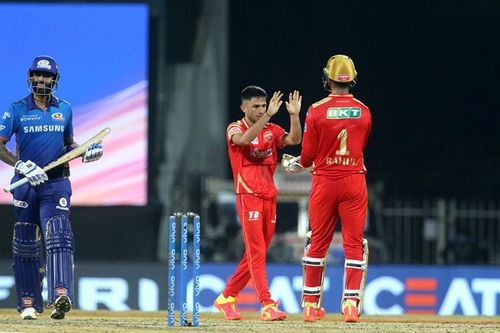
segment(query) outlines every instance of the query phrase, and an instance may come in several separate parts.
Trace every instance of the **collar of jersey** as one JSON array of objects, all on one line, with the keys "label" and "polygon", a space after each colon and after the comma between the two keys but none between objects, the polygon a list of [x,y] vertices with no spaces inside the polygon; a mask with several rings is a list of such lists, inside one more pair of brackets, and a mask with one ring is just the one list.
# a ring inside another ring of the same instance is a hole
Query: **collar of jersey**
[{"label": "collar of jersey", "polygon": [[[34,101],[33,94],[30,94],[30,95],[26,97],[27,105],[28,109],[31,110],[35,109],[39,109],[39,108]],[[56,97],[52,95],[51,96],[49,106],[53,106],[58,107],[59,105],[59,99]]]},{"label": "collar of jersey", "polygon": [[349,97],[349,98],[353,97],[353,94],[329,94],[330,97]]}]

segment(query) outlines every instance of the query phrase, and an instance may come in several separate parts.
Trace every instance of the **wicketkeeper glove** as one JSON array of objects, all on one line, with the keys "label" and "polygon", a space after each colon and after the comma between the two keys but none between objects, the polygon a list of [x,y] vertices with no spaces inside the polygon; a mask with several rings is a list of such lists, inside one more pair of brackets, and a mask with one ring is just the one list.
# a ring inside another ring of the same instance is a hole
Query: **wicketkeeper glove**
[{"label": "wicketkeeper glove", "polygon": [[31,185],[35,186],[39,185],[49,179],[47,175],[42,168],[41,168],[35,163],[29,160],[25,162],[18,160],[15,165],[15,170],[26,177]]},{"label": "wicketkeeper glove", "polygon": [[101,158],[103,154],[103,148],[102,144],[98,143],[94,143],[89,146],[86,151],[82,158],[82,162],[85,163],[95,161]]},{"label": "wicketkeeper glove", "polygon": [[300,156],[296,157],[288,154],[283,154],[282,162],[281,163],[287,172],[292,173],[296,173],[304,171],[305,169],[300,163]]}]

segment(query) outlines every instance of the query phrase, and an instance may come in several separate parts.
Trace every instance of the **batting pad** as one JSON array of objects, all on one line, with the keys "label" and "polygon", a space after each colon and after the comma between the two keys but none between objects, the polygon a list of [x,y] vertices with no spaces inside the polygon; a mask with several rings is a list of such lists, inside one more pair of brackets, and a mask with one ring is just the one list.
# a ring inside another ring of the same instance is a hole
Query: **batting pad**
[{"label": "batting pad", "polygon": [[52,217],[47,223],[46,239],[47,259],[47,274],[48,296],[48,303],[49,307],[60,295],[66,295],[72,300],[74,300],[73,294],[74,290],[74,260],[73,256],[74,248],[74,241],[70,221],[66,216],[61,215]]},{"label": "batting pad", "polygon": [[13,249],[13,266],[15,278],[16,290],[18,303],[17,308],[20,312],[23,308],[33,307],[39,312],[43,312],[43,301],[41,293],[42,289],[43,275],[41,274],[40,253],[40,231],[38,226],[32,223],[18,222],[14,226]]}]

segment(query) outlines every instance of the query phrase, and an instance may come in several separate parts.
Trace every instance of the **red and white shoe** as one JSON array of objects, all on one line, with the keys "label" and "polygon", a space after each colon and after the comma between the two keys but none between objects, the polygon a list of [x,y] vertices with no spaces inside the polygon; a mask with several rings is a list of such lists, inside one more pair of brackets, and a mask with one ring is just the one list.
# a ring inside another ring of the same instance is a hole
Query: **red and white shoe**
[{"label": "red and white shoe", "polygon": [[318,309],[318,305],[316,303],[306,302],[304,306],[303,315],[303,317],[305,322],[314,322],[318,320],[321,320],[325,318],[325,312],[324,308],[320,307]]},{"label": "red and white shoe", "polygon": [[357,322],[359,319],[359,314],[356,301],[351,299],[346,299],[343,304],[342,311],[344,315],[344,321],[347,322]]},{"label": "red and white shoe", "polygon": [[261,318],[259,318],[263,321],[280,321],[286,319],[287,317],[286,313],[278,309],[277,305],[279,305],[276,303],[272,303],[265,305],[262,309],[261,314]]},{"label": "red and white shoe", "polygon": [[224,314],[225,319],[230,320],[239,320],[242,318],[241,314],[238,310],[236,303],[235,297],[230,296],[226,298],[222,293],[216,298],[216,299],[213,304],[218,310]]}]

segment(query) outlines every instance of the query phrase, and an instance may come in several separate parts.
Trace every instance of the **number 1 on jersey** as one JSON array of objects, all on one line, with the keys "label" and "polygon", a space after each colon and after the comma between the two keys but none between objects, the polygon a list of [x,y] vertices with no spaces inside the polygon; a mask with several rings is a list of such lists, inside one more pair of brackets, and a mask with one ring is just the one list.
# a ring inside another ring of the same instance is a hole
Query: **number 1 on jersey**
[{"label": "number 1 on jersey", "polygon": [[340,149],[336,151],[336,154],[339,155],[349,155],[349,151],[347,149],[347,140],[348,134],[346,129],[342,129],[339,134],[338,133],[337,139],[340,140]]}]

